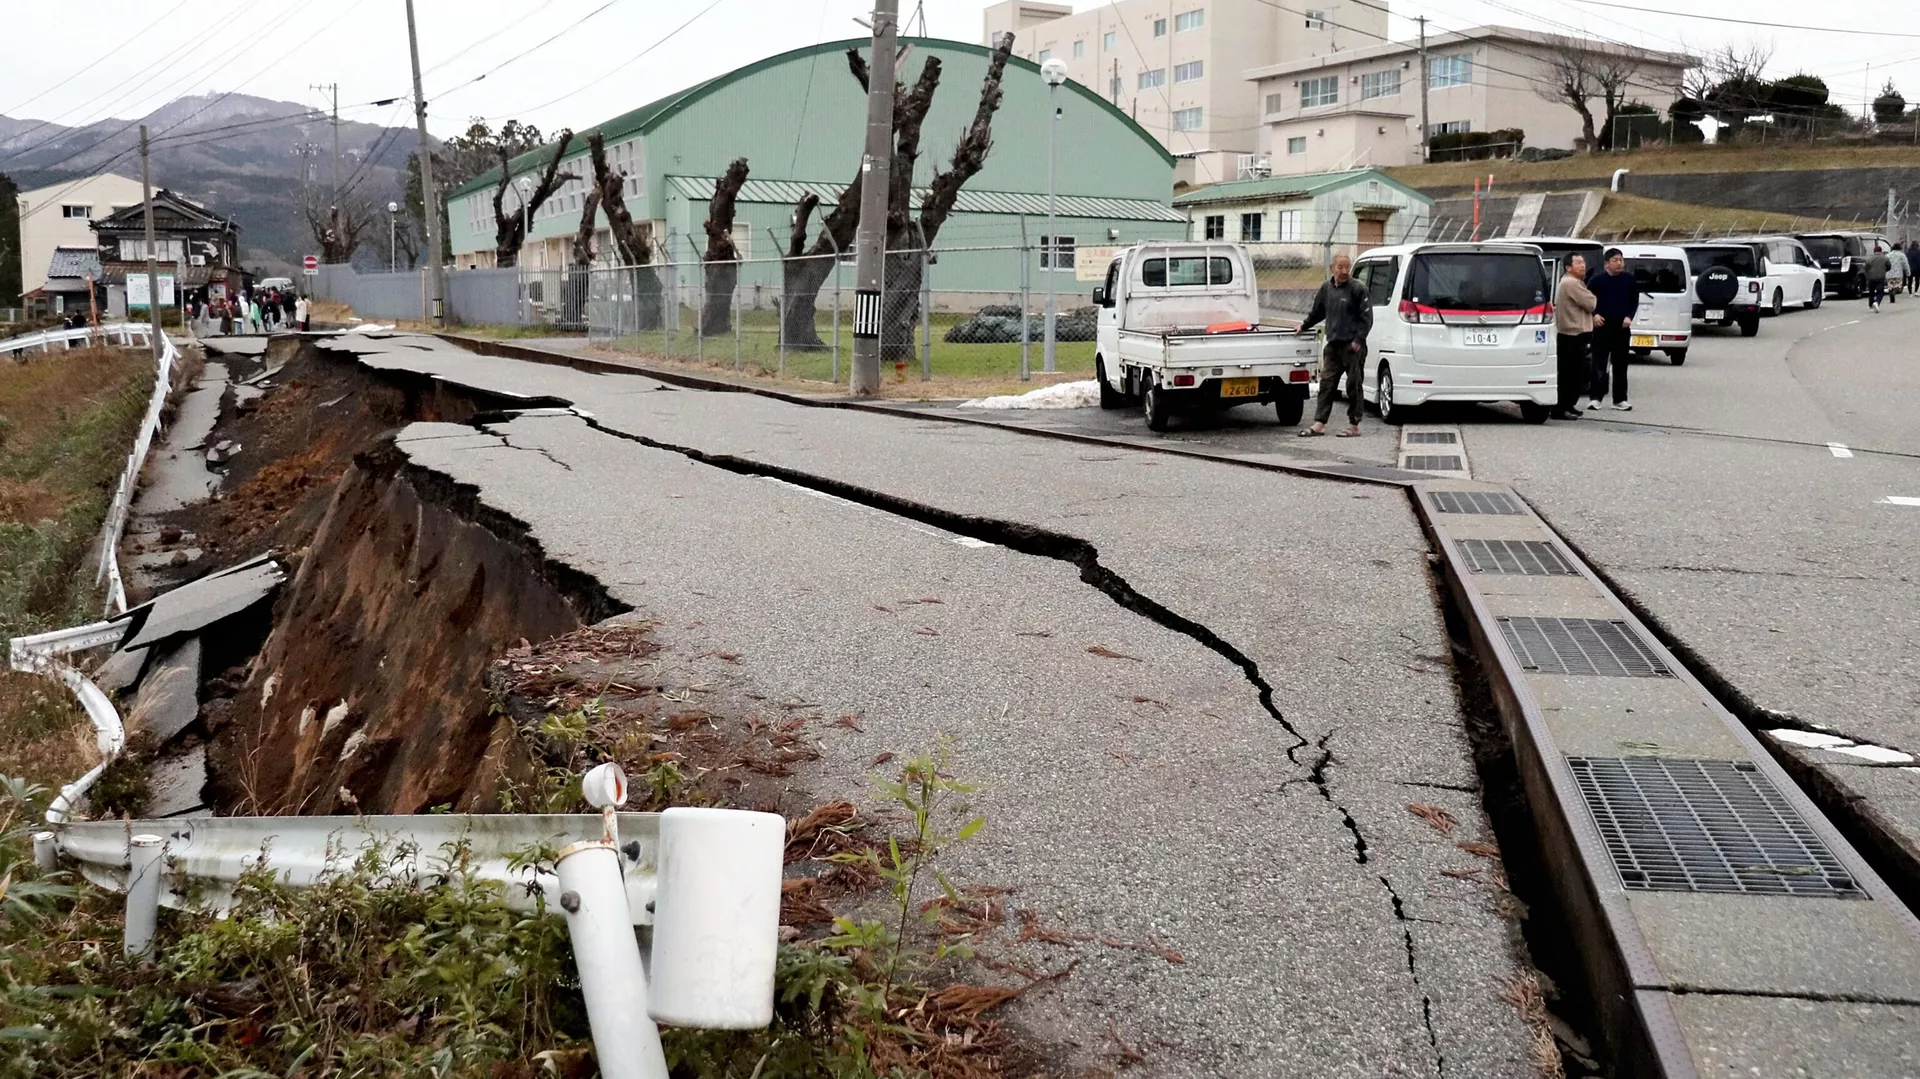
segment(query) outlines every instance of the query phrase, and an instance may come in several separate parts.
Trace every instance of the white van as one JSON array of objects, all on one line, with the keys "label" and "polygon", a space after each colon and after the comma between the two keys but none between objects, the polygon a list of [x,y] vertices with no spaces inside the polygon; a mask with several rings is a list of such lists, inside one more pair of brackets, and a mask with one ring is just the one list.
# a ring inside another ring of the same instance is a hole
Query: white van
[{"label": "white van", "polygon": [[1369,289],[1374,317],[1369,341],[1371,374],[1362,391],[1387,423],[1405,422],[1407,409],[1434,401],[1517,402],[1527,422],[1543,423],[1557,399],[1553,315],[1548,274],[1541,250],[1524,242],[1401,245],[1368,249],[1354,264],[1353,274]]},{"label": "white van", "polygon": [[1635,356],[1645,359],[1658,347],[1673,366],[1684,364],[1692,333],[1692,302],[1688,257],[1681,247],[1625,243],[1617,245],[1625,261],[1625,270],[1636,278],[1640,294],[1639,305],[1630,328],[1629,346]]}]

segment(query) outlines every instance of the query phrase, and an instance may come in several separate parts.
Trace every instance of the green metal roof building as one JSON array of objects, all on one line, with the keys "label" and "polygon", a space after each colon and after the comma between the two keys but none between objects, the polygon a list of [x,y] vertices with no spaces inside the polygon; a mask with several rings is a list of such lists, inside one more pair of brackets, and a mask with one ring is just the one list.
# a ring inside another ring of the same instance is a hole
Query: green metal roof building
[{"label": "green metal roof building", "polygon": [[[865,93],[849,72],[844,51],[868,44],[862,39],[819,44],[766,58],[578,132],[562,168],[584,178],[564,185],[535,215],[521,265],[535,268],[565,265],[591,173],[585,138],[596,130],[604,137],[611,165],[627,174],[626,203],[635,220],[653,220],[655,237],[679,261],[692,261],[706,247],[703,226],[715,179],[736,156],[749,159],[750,176],[737,201],[735,238],[745,260],[741,282],[774,286],[795,203],[807,189],[821,196],[823,213],[855,173],[864,139]],[[939,290],[1015,291],[1019,286],[1021,240],[1036,248],[1047,226],[1049,91],[1032,62],[1012,56],[1003,75],[1003,100],[993,119],[993,146],[984,167],[966,186],[935,243],[934,287]],[[1057,231],[1084,248],[1184,236],[1188,222],[1172,205],[1173,157],[1129,117],[1084,86],[1069,81],[1058,89]],[[900,80],[911,85],[930,56],[940,58],[943,74],[925,123],[914,185],[917,195],[949,161],[955,144],[973,118],[990,53],[980,44],[904,37]],[[492,266],[496,168],[454,189],[448,200],[449,236],[458,268]],[[536,177],[553,152],[550,146],[510,161],[515,184],[502,199],[509,210],[517,204],[519,177]],[[602,215],[595,257],[614,257]]]},{"label": "green metal roof building", "polygon": [[1426,239],[1432,220],[1433,200],[1377,169],[1364,168],[1329,173],[1273,176],[1220,183],[1186,191],[1173,199],[1173,205],[1191,220],[1191,240],[1219,239],[1261,245],[1298,245],[1339,248],[1351,254],[1368,247]]}]

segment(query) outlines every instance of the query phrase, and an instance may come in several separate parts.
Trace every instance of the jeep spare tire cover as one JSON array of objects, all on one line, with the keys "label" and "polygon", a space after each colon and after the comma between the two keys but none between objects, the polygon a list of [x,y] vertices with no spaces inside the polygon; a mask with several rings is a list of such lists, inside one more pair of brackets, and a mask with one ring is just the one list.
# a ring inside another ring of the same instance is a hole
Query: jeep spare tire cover
[{"label": "jeep spare tire cover", "polygon": [[1738,293],[1739,284],[1736,273],[1723,266],[1715,266],[1703,271],[1697,279],[1696,294],[1701,304],[1710,308],[1722,308],[1728,305]]}]

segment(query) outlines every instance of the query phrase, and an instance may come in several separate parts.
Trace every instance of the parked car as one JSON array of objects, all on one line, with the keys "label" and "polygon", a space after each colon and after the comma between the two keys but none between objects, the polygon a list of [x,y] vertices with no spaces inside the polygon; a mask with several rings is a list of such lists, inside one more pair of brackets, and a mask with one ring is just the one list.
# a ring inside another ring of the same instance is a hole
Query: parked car
[{"label": "parked car", "polygon": [[1624,243],[1618,246],[1625,260],[1625,271],[1634,275],[1640,291],[1640,301],[1631,326],[1629,345],[1635,356],[1645,359],[1658,347],[1674,367],[1685,363],[1692,332],[1692,284],[1687,253],[1681,247]]},{"label": "parked car", "polygon": [[1743,336],[1752,337],[1758,333],[1763,280],[1759,257],[1751,247],[1739,244],[1714,242],[1682,245],[1688,260],[1693,292],[1692,319],[1717,326],[1738,325]]},{"label": "parked car", "polygon": [[1291,329],[1261,327],[1257,288],[1251,258],[1241,245],[1203,242],[1157,242],[1123,248],[1112,258],[1103,284],[1092,293],[1099,315],[1095,364],[1102,408],[1120,408],[1138,399],[1150,430],[1163,432],[1176,412],[1224,408],[1246,403],[1273,403],[1281,425],[1300,423],[1319,347],[1314,338]]},{"label": "parked car", "polygon": [[1404,423],[1409,409],[1431,401],[1517,402],[1527,422],[1543,423],[1557,398],[1551,291],[1545,251],[1523,240],[1479,243],[1424,243],[1375,248],[1362,254],[1353,271],[1369,290],[1374,316],[1369,342],[1374,371],[1363,392],[1386,423]]},{"label": "parked car", "polygon": [[1502,238],[1540,248],[1548,266],[1550,297],[1557,296],[1558,283],[1564,275],[1573,255],[1582,255],[1589,278],[1603,269],[1605,245],[1590,239],[1559,237],[1526,236]]},{"label": "parked car", "polygon": [[1762,274],[1761,308],[1763,314],[1777,316],[1787,307],[1818,308],[1825,296],[1825,274],[1802,243],[1789,236],[1756,236],[1735,238],[1720,242],[1737,243],[1753,248],[1760,259]]},{"label": "parked car", "polygon": [[1850,231],[1832,231],[1799,234],[1795,236],[1807,249],[1825,274],[1825,293],[1847,299],[1862,297],[1865,291],[1864,264],[1876,243],[1889,252],[1894,247],[1888,238],[1876,232]]},{"label": "parked car", "polygon": [[284,292],[292,291],[294,287],[292,279],[285,277],[270,277],[259,280],[255,286],[255,291],[264,293],[268,290],[278,288]]}]

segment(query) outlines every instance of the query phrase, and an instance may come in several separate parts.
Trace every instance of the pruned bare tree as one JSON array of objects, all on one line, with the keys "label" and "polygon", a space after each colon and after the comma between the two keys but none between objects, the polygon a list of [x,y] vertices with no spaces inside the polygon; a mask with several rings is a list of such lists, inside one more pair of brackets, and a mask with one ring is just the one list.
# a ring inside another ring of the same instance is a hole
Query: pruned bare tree
[{"label": "pruned bare tree", "polygon": [[573,135],[570,129],[561,131],[552,154],[533,190],[523,196],[524,204],[514,204],[509,212],[503,198],[513,182],[510,165],[511,157],[504,145],[498,149],[500,174],[492,201],[492,206],[496,223],[496,267],[516,267],[519,251],[526,238],[526,228],[531,218],[562,183],[578,179],[572,172],[560,172],[559,166],[570,145]]},{"label": "pruned bare tree", "polygon": [[[1729,107],[1763,108],[1767,102],[1764,90],[1766,83],[1765,72],[1772,60],[1774,49],[1770,43],[1751,40],[1738,44],[1729,43],[1701,52],[1697,64],[1683,76],[1683,94],[1703,102],[1721,97]],[[1743,103],[1737,100],[1747,88],[1753,91]]]},{"label": "pruned bare tree", "polygon": [[311,234],[320,251],[321,262],[332,264],[351,262],[375,216],[372,205],[365,197],[346,191],[337,202],[323,202],[313,197],[311,192],[304,208],[306,220]]},{"label": "pruned bare tree", "polygon": [[[1628,99],[1630,85],[1641,72],[1641,63],[1627,53],[1605,48],[1596,48],[1568,39],[1549,51],[1542,59],[1543,75],[1536,82],[1536,92],[1543,98],[1568,105],[1580,116],[1582,123],[1582,145],[1591,153],[1610,146],[1615,116]],[[1597,124],[1592,102],[1600,98],[1604,111]]]},{"label": "pruned bare tree", "polygon": [[593,241],[596,230],[600,196],[597,190],[590,189],[583,198],[582,215],[571,243],[571,257],[564,288],[562,324],[569,328],[584,329],[586,325],[586,308],[592,263],[594,258]]},{"label": "pruned bare tree", "polygon": [[652,228],[649,222],[635,222],[626,206],[624,196],[625,174],[610,167],[605,152],[603,136],[596,132],[588,137],[594,189],[598,194],[609,223],[610,232],[621,264],[629,268],[636,304],[636,329],[644,331],[660,328],[663,315],[663,289],[657,273],[650,268],[653,250]]},{"label": "pruned bare tree", "polygon": [[717,180],[704,227],[708,240],[704,255],[705,293],[699,331],[704,336],[721,336],[731,332],[731,305],[738,278],[739,253],[732,236],[737,197],[749,174],[748,159],[741,157],[732,161],[722,176]]},{"label": "pruned bare tree", "polygon": [[[942,74],[940,58],[929,56],[912,85],[896,84],[890,171],[882,317],[883,359],[899,359],[912,349],[910,328],[917,316],[923,250],[929,247],[952,212],[960,190],[984,165],[991,146],[991,120],[1003,97],[1001,82],[1014,39],[1007,33],[997,42],[989,58],[973,120],[961,136],[946,170],[935,173],[916,220],[911,199],[923,128]],[[810,220],[822,200],[808,191],[795,207],[783,271],[783,316],[787,348],[824,348],[814,325],[816,298],[840,253],[852,248],[857,230],[863,173],[858,171],[821,222],[821,230],[810,246],[807,241]],[[865,90],[871,69],[857,48],[847,51],[852,76]]]}]

